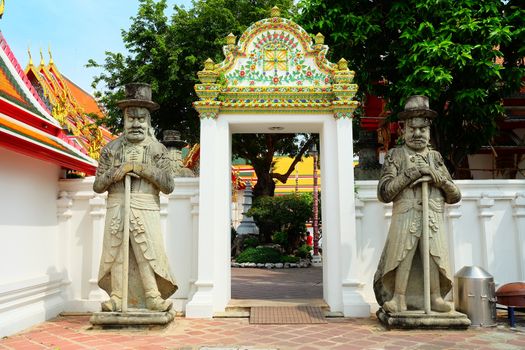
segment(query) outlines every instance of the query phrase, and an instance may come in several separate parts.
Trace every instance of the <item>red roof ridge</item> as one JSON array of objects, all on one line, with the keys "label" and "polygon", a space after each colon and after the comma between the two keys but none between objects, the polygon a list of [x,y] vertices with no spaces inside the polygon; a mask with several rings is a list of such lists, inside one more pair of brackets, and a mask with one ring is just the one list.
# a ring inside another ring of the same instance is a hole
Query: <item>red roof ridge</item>
[{"label": "red roof ridge", "polygon": [[38,94],[33,86],[27,77],[27,76],[19,63],[7,42],[1,31],[0,32],[0,46],[3,50],[14,67],[18,75],[42,108],[50,114],[49,110]]}]

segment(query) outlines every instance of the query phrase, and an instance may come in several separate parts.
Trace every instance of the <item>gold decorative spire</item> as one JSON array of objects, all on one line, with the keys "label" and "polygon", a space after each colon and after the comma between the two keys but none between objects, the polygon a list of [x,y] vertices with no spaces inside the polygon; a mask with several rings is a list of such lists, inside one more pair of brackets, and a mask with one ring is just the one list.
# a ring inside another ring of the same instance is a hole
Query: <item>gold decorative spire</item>
[{"label": "gold decorative spire", "polygon": [[209,58],[204,62],[205,70],[213,70],[214,68],[215,63],[214,62],[211,58]]},{"label": "gold decorative spire", "polygon": [[5,4],[5,0],[0,0],[0,19],[1,19],[4,13]]},{"label": "gold decorative spire", "polygon": [[338,69],[341,70],[339,71],[348,70],[348,62],[343,58],[341,58],[337,64],[338,64]]},{"label": "gold decorative spire", "polygon": [[319,33],[315,36],[315,44],[318,44],[322,45],[324,44],[324,40],[325,38],[323,34]]},{"label": "gold decorative spire", "polygon": [[280,9],[278,8],[280,7],[274,6],[271,10],[271,17],[280,17],[281,13]]},{"label": "gold decorative spire", "polygon": [[40,66],[45,66],[45,63],[43,55],[42,49],[40,49],[40,58],[41,58],[40,62]]},{"label": "gold decorative spire", "polygon": [[29,50],[27,50],[29,58],[29,66],[33,66],[33,62],[31,53],[30,48],[29,46],[28,49]]},{"label": "gold decorative spire", "polygon": [[48,52],[50,59],[49,64],[51,64],[49,65],[54,64],[54,63],[52,55],[50,45],[48,47]]},{"label": "gold decorative spire", "polygon": [[226,37],[226,41],[227,45],[235,45],[236,37],[233,33],[231,33]]}]

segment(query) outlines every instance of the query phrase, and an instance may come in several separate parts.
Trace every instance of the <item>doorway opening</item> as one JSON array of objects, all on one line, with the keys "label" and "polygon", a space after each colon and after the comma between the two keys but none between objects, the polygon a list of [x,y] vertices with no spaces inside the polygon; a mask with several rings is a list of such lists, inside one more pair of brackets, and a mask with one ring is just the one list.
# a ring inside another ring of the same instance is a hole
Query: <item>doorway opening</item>
[{"label": "doorway opening", "polygon": [[[320,189],[321,185],[321,170],[319,166],[319,133],[274,133],[270,134],[232,134],[232,186],[231,295],[230,308],[277,305],[308,305],[328,307],[323,298],[322,237]],[[272,131],[284,131],[284,128],[268,127]]]}]

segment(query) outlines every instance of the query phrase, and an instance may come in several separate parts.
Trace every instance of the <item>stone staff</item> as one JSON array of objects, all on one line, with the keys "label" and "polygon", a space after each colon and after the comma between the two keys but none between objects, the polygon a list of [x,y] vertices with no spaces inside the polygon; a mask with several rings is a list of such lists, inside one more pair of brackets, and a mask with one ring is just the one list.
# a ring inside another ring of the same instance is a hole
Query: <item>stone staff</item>
[{"label": "stone staff", "polygon": [[128,312],[128,283],[129,261],[129,231],[130,227],[129,223],[131,207],[130,208],[131,196],[131,173],[127,173],[125,177],[125,183],[124,212],[124,221],[123,236],[122,251],[123,257],[122,280],[122,312]]},{"label": "stone staff", "polygon": [[428,192],[428,180],[422,182],[422,226],[423,224],[422,231],[423,270],[424,298],[424,310],[426,314],[430,314],[431,310],[430,291],[430,260],[429,237],[429,215]]}]

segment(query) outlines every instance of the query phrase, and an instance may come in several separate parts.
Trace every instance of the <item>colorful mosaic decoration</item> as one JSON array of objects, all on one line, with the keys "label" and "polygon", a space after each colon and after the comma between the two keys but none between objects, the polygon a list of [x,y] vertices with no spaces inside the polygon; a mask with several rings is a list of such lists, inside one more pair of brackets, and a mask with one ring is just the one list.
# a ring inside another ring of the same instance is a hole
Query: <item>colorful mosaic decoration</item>
[{"label": "colorful mosaic decoration", "polygon": [[250,112],[273,113],[309,113],[330,112],[337,118],[351,118],[359,103],[353,100],[358,86],[352,83],[354,72],[348,69],[346,61],[342,60],[337,64],[329,62],[326,58],[328,48],[324,43],[324,36],[317,34],[314,41],[304,29],[292,21],[281,17],[278,8],[272,8],[272,18],[266,18],[251,25],[242,35],[237,43],[233,34],[227,35],[227,44],[224,48],[225,58],[223,62],[216,64],[209,58],[205,63],[205,69],[197,73],[201,82],[194,87],[200,101],[193,103],[202,118],[216,118],[222,113],[241,113]]}]

